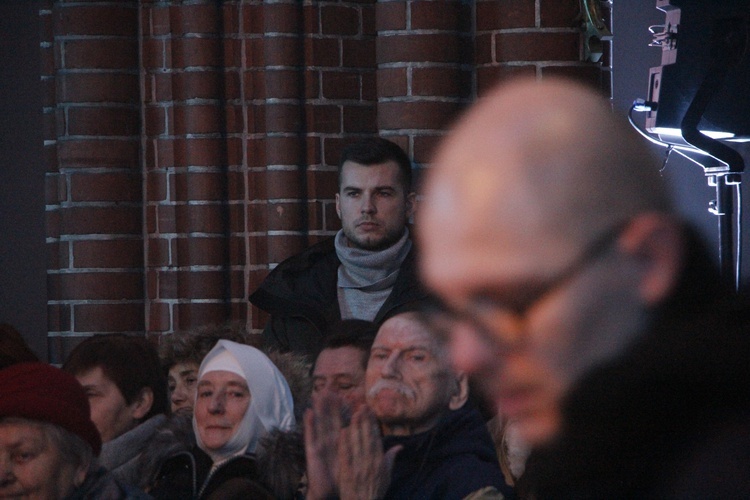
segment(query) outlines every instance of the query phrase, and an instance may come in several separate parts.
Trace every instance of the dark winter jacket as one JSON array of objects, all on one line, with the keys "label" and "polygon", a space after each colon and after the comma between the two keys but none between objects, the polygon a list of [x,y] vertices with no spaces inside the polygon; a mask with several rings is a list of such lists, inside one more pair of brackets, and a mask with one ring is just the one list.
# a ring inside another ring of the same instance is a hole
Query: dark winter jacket
[{"label": "dark winter jacket", "polygon": [[178,413],[172,415],[158,428],[142,451],[138,458],[137,471],[138,480],[137,485],[147,491],[153,486],[162,467],[166,460],[182,452],[187,452],[195,447],[196,441],[192,424],[192,414]]},{"label": "dark winter jacket", "polygon": [[547,447],[533,452],[519,486],[536,498],[750,498],[750,314],[746,302],[730,297],[714,285],[718,275],[706,267],[707,257],[698,259],[694,256],[676,294],[656,312],[650,328],[624,356],[590,373],[568,394],[563,409],[563,427],[559,438]]},{"label": "dark winter jacket", "polygon": [[494,486],[508,498],[514,497],[511,488],[507,486],[500,468],[495,448],[483,419],[477,410],[466,405],[462,409],[450,412],[431,430],[411,436],[386,436],[383,441],[385,450],[399,444],[404,446],[396,457],[393,468],[391,484],[386,494],[386,499],[461,499],[473,492],[489,486]]},{"label": "dark winter jacket", "polygon": [[158,430],[167,424],[167,416],[160,414],[152,417],[127,432],[108,442],[103,444],[99,459],[100,464],[110,471],[116,479],[123,483],[144,487],[138,470],[141,453],[150,446]]},{"label": "dark winter jacket", "polygon": [[149,493],[156,499],[173,500],[251,498],[255,499],[274,498],[269,491],[262,486],[258,480],[258,474],[255,457],[251,455],[243,455],[231,458],[212,471],[212,459],[204,452],[196,447],[189,451],[180,453],[166,461],[162,467],[155,485]]},{"label": "dark winter jacket", "polygon": [[[324,333],[330,323],[341,319],[337,291],[338,268],[340,264],[334,245],[334,237],[319,243],[279,264],[250,297],[250,302],[271,315],[264,331],[266,347],[315,355],[320,349]],[[374,319],[377,324],[408,306],[425,298],[426,294],[417,279],[414,247],[412,246],[402,265],[393,289]]]},{"label": "dark winter jacket", "polygon": [[118,482],[113,475],[104,468],[100,466],[95,466],[87,475],[83,484],[64,500],[147,500],[153,498],[132,486]]}]

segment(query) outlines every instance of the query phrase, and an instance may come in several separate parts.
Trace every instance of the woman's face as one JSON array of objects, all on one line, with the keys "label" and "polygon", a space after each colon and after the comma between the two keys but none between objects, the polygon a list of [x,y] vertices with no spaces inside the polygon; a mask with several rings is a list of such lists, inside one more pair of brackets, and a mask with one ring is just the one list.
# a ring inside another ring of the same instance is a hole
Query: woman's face
[{"label": "woman's face", "polygon": [[226,444],[236,432],[249,406],[251,399],[251,395],[245,380],[237,374],[227,371],[220,370],[205,373],[198,383],[194,414],[201,440],[208,450],[217,450]]},{"label": "woman's face", "polygon": [[75,485],[83,483],[86,473],[86,466],[78,466],[65,459],[64,455],[45,430],[45,426],[52,425],[28,421],[21,419],[8,419],[0,423],[0,498],[21,498],[29,500],[40,500],[66,497],[75,489]]},{"label": "woman's face", "polygon": [[196,384],[198,376],[199,364],[192,362],[184,362],[182,363],[177,363],[169,369],[168,378],[168,384],[171,407],[173,413],[180,411],[192,413],[194,407],[196,395]]}]

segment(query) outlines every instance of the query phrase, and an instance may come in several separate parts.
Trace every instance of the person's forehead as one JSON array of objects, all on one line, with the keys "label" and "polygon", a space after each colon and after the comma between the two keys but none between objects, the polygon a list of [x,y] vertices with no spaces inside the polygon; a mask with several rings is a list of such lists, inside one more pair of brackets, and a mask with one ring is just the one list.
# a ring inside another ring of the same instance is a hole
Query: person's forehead
[{"label": "person's forehead", "polygon": [[365,165],[350,161],[346,161],[343,165],[341,175],[341,187],[371,187],[376,186],[387,187],[385,186],[396,187],[399,185],[399,169],[398,164],[394,161],[388,161],[381,163],[369,165]]},{"label": "person's forehead", "polygon": [[363,361],[366,355],[364,351],[352,346],[342,346],[342,347],[322,349],[316,361],[314,369],[314,375],[341,373],[357,373],[363,371]]},{"label": "person's forehead", "polygon": [[191,361],[186,362],[179,362],[171,366],[169,370],[169,374],[175,376],[183,376],[188,374],[192,372],[197,372],[199,368],[199,364]]},{"label": "person's forehead", "polygon": [[246,387],[248,386],[244,378],[235,373],[224,370],[215,370],[204,373],[200,379],[199,384],[204,385],[210,384],[215,385],[240,385]]},{"label": "person's forehead", "polygon": [[75,375],[81,385],[87,385],[103,387],[116,386],[115,382],[107,376],[102,366],[98,365],[88,370]]},{"label": "person's forehead", "polygon": [[41,424],[20,419],[11,418],[0,422],[0,446],[14,447],[25,444],[43,445],[46,441],[44,431]]},{"label": "person's forehead", "polygon": [[407,313],[388,319],[380,328],[373,344],[373,349],[380,349],[380,348],[405,350],[418,348],[421,349],[433,350],[436,345],[436,341],[424,324],[416,318],[416,313]]}]

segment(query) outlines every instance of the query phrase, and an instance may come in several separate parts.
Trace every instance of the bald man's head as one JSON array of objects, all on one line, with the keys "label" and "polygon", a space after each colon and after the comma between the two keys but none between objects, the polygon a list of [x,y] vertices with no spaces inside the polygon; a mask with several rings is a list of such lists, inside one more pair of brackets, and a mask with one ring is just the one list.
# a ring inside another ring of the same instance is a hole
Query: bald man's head
[{"label": "bald man's head", "polygon": [[437,189],[432,208],[420,220],[420,224],[443,224],[448,213],[467,213],[467,219],[483,218],[489,225],[501,224],[526,235],[541,231],[555,238],[572,239],[584,242],[601,230],[643,211],[670,211],[668,197],[658,171],[658,163],[634,131],[611,113],[608,102],[596,93],[566,81],[538,81],[522,79],[497,88],[468,112],[442,144],[435,158],[433,172],[429,178],[427,192]]},{"label": "bald man's head", "polygon": [[563,80],[539,81],[522,79],[500,86],[470,109],[440,145],[426,182],[425,198],[416,223],[421,249],[420,269],[428,286],[476,326],[451,335],[453,361],[460,370],[480,375],[487,396],[517,418],[528,415],[529,440],[544,440],[557,425],[557,404],[572,383],[594,365],[616,355],[639,333],[649,308],[668,295],[679,271],[681,238],[657,164],[640,137],[610,111],[609,103],[599,95],[576,84]]}]

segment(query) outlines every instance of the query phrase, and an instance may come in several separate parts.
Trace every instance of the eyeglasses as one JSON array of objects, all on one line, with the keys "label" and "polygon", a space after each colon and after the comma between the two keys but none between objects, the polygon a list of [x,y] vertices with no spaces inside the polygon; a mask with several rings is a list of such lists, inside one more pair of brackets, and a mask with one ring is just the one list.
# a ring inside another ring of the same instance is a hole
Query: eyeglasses
[{"label": "eyeglasses", "polygon": [[505,325],[510,317],[516,325],[525,326],[530,312],[547,298],[567,284],[603,255],[611,245],[619,236],[626,225],[625,223],[615,225],[598,237],[584,249],[580,255],[545,283],[514,294],[513,299],[500,301],[488,294],[481,294],[473,298],[461,312],[442,304],[436,304],[425,311],[426,320],[433,331],[442,338],[447,340],[454,327],[459,323],[470,324],[482,335],[490,339],[501,317]]}]

